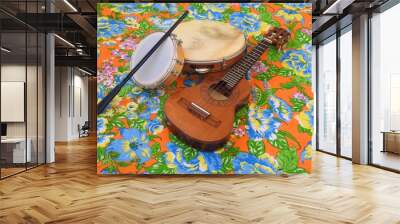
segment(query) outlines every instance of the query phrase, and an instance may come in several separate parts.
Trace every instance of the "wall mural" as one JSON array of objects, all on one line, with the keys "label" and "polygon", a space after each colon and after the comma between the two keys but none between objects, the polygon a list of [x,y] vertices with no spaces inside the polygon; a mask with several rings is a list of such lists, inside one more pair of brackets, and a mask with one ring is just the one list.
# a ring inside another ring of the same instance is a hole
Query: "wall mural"
[{"label": "wall mural", "polygon": [[[99,102],[131,71],[131,57],[135,57],[135,53],[143,50],[142,40],[156,32],[168,30],[176,20],[186,9],[190,12],[182,24],[192,21],[203,21],[201,26],[209,22],[217,25],[222,23],[221,32],[213,30],[200,30],[199,35],[208,35],[210,44],[221,35],[238,32],[243,33],[248,46],[248,52],[255,52],[265,39],[265,34],[274,27],[283,28],[290,33],[287,43],[281,48],[277,45],[269,47],[251,66],[238,85],[230,90],[229,81],[223,82],[232,100],[240,98],[246,91],[234,90],[249,85],[249,96],[232,116],[228,139],[224,139],[222,147],[206,143],[196,144],[193,135],[182,136],[174,129],[185,130],[178,121],[173,118],[178,112],[165,113],[169,107],[182,111],[187,109],[192,115],[179,115],[183,118],[192,116],[192,126],[210,127],[198,132],[199,138],[211,133],[211,129],[223,124],[224,119],[230,119],[228,109],[225,118],[218,118],[217,114],[204,112],[205,109],[180,96],[176,97],[176,93],[205,82],[212,73],[203,74],[201,68],[194,71],[175,64],[175,68],[184,69],[179,77],[169,83],[160,83],[163,87],[147,90],[145,77],[139,86],[140,76],[126,84],[103,113],[98,116],[97,125],[97,174],[271,174],[278,175],[311,172],[311,144],[313,128],[313,96],[311,82],[311,4],[233,3],[120,3],[116,4],[102,3],[98,5],[98,31],[97,35],[98,51],[98,85],[97,93]],[[224,47],[223,53],[238,51],[231,47],[240,46],[240,36],[232,36],[234,43]],[[166,62],[153,59],[153,65],[145,69],[149,74]],[[251,53],[241,54],[235,64],[246,65]],[[185,38],[183,45],[185,57],[190,55],[196,57],[196,52],[190,52]],[[212,86],[204,94],[211,98]],[[207,102],[202,92],[197,99]],[[205,51],[210,48],[206,45],[198,48]],[[217,49],[227,43],[214,45]],[[218,90],[218,97],[226,95]],[[198,150],[205,145],[207,150]],[[197,42],[196,35],[192,41]]]}]

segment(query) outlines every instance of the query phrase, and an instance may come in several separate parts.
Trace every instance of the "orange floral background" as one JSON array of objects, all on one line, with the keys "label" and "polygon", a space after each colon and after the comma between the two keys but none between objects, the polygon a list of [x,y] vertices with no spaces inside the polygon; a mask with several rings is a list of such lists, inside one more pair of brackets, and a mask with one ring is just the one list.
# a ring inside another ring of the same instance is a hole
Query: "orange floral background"
[{"label": "orange floral background", "polygon": [[125,77],[130,70],[129,64],[130,59],[141,39],[155,31],[166,31],[185,9],[190,11],[186,20],[215,20],[229,23],[244,32],[250,44],[255,45],[266,31],[268,27],[274,26],[286,29],[291,33],[290,40],[283,49],[269,48],[246,76],[252,87],[252,94],[249,104],[237,112],[234,127],[229,142],[223,147],[212,152],[201,151],[189,146],[171,133],[164,123],[163,104],[170,94],[178,88],[183,88],[195,85],[201,81],[201,76],[183,74],[170,88],[153,91],[147,91],[130,82],[125,86],[104,113],[98,116],[98,146],[97,169],[99,174],[250,174],[257,173],[281,175],[285,174],[311,172],[311,143],[313,128],[313,95],[311,87],[311,4],[233,3],[121,3],[117,4],[101,3],[98,7],[98,101],[105,97],[111,89]]}]

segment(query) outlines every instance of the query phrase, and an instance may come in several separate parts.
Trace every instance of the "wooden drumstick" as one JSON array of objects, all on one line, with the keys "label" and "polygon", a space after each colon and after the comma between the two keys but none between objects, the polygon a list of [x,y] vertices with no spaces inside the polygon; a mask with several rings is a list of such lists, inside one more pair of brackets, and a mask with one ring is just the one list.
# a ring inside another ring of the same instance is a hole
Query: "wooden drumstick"
[{"label": "wooden drumstick", "polygon": [[97,106],[97,114],[101,114],[126,83],[130,80],[133,76],[141,67],[148,59],[157,49],[171,34],[175,28],[179,25],[188,14],[188,11],[185,11],[180,17],[173,25],[160,39],[150,50],[139,62],[122,81],[117,86],[113,88],[107,96],[103,98],[99,104]]}]

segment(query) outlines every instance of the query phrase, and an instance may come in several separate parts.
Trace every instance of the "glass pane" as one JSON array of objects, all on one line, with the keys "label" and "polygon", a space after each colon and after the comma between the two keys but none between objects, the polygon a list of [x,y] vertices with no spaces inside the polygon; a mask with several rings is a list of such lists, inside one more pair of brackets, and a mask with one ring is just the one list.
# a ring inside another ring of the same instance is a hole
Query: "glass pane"
[{"label": "glass pane", "polygon": [[1,50],[1,108],[2,137],[1,142],[1,168],[2,178],[16,173],[25,170],[26,161],[30,161],[31,156],[31,151],[26,151],[26,129],[25,110],[26,72],[26,37],[25,33],[21,33],[3,32],[1,35],[1,44],[3,48],[8,50]]},{"label": "glass pane", "polygon": [[397,27],[400,20],[400,5],[397,5],[392,8],[380,14],[375,15],[372,19],[372,65],[372,69],[371,86],[372,90],[371,109],[372,123],[371,127],[372,139],[372,163],[393,169],[400,170],[400,115],[399,111],[400,79],[400,69],[398,59],[398,52],[400,52],[400,46],[398,43],[398,31],[392,27]]},{"label": "glass pane", "polygon": [[352,34],[351,30],[340,37],[340,62],[341,66],[340,89],[340,109],[341,131],[341,145],[340,149],[343,156],[351,158],[352,156]]},{"label": "glass pane", "polygon": [[[316,91],[317,85],[317,76],[316,72],[317,68],[316,59],[317,56],[316,47],[314,44],[312,47],[312,82],[313,98],[316,99],[317,99],[316,95],[317,93],[317,89]],[[316,148],[316,138],[317,134],[314,130],[313,135],[312,142],[312,147],[314,151]],[[314,129],[315,130],[316,118],[317,120],[316,114],[316,110],[314,109],[313,112],[313,119]],[[316,107],[316,105],[317,103],[315,99],[313,103],[314,103],[313,108],[317,108]]]},{"label": "glass pane", "polygon": [[[35,30],[31,29],[27,29],[27,52],[28,56],[27,67],[27,97],[26,101],[27,105],[27,134],[28,150],[30,149],[31,153],[31,157],[30,162],[27,164],[28,168],[37,166],[38,162],[38,71],[38,65],[39,61],[38,54],[38,47],[39,43],[38,34]],[[31,23],[36,24],[38,21],[38,16],[31,16],[35,14],[39,11],[39,6],[37,1],[28,1],[27,4],[26,11],[29,19]]]},{"label": "glass pane", "polygon": [[45,61],[46,57],[45,50],[45,35],[39,32],[38,39],[39,37],[38,44],[38,59],[39,57],[38,69],[38,123],[38,164],[42,164],[45,163],[45,68]]},{"label": "glass pane", "polygon": [[335,39],[320,46],[318,49],[319,62],[318,67],[318,87],[319,91],[318,100],[318,144],[320,150],[326,151],[332,153],[336,153],[336,41]]},{"label": "glass pane", "polygon": [[27,106],[27,137],[28,147],[27,149],[31,151],[30,156],[31,157],[29,163],[27,164],[29,168],[37,165],[37,156],[38,158],[37,149],[38,149],[37,144],[38,121],[37,116],[38,112],[37,103],[37,98],[38,70],[37,65],[38,61],[37,50],[38,40],[36,32],[30,32],[26,34],[28,39],[27,44],[28,51],[27,72],[27,96],[26,100]]}]

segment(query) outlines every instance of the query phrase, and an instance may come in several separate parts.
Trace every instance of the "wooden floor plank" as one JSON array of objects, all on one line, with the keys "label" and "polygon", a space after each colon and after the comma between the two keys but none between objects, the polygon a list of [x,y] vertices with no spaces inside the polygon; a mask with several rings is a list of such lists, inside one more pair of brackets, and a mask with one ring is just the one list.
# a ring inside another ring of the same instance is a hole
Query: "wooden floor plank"
[{"label": "wooden floor plank", "polygon": [[56,144],[56,163],[40,167],[0,181],[0,223],[180,223],[400,223],[400,175],[368,166],[354,165],[349,161],[321,153],[314,154],[314,172],[310,175],[299,175],[286,178],[281,177],[257,175],[241,176],[124,176],[96,176],[96,139],[92,137],[65,144]]}]

